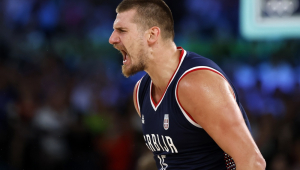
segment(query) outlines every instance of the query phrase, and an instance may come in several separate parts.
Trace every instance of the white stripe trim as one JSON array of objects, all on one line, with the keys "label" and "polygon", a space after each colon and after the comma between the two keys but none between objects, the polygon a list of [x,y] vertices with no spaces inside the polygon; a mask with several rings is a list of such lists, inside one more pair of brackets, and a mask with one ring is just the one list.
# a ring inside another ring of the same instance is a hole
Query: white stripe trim
[{"label": "white stripe trim", "polygon": [[137,82],[138,84],[138,85],[136,93],[136,100],[138,109],[140,114],[141,114],[140,106],[139,101],[139,92],[141,81],[143,79],[141,79]]},{"label": "white stripe trim", "polygon": [[[156,111],[158,107],[160,104],[160,102],[157,106],[156,108],[153,102],[151,97],[152,93],[152,81],[151,79],[150,86],[150,96],[149,94],[150,98],[150,102],[154,110]],[[163,97],[161,98],[163,98],[165,94],[163,94]]]},{"label": "white stripe trim", "polygon": [[[193,70],[204,68],[209,69],[207,70],[212,70],[218,73],[227,81],[228,81],[223,74],[215,69],[212,68],[207,66],[196,66],[198,67],[194,67],[184,72],[178,80],[175,88],[175,93],[176,101],[180,109],[187,120],[193,125],[199,128],[202,128],[199,124],[192,120],[190,117],[184,110],[179,103],[177,93],[177,88],[178,84],[182,77],[186,75],[189,72]],[[235,93],[233,90],[234,94],[235,99],[236,97],[235,98]]]},{"label": "white stripe trim", "polygon": [[201,128],[202,128],[199,124],[192,120],[189,115],[185,112],[181,106],[178,101],[178,97],[176,92],[177,90],[177,88],[178,82],[177,82],[175,90],[176,101],[185,118],[193,125],[196,127]]},{"label": "white stripe trim", "polygon": [[152,95],[152,81],[151,79],[150,86],[150,96],[149,94],[150,98],[150,101],[152,106],[155,111],[156,111],[160,104],[162,102],[165,95],[167,91],[169,86],[172,82],[178,71],[182,63],[183,62],[186,55],[186,51],[183,49],[182,49],[184,52],[180,62],[177,68],[177,69],[174,74],[165,91],[162,97],[156,107],[155,106],[153,102],[151,97]]},{"label": "white stripe trim", "polygon": [[[195,69],[204,68],[214,71],[220,74],[229,84],[230,86],[230,83],[229,82],[223,74],[217,70],[211,67],[205,66],[196,66],[198,67],[194,67],[184,72],[183,75],[184,75],[188,72]],[[232,90],[234,94],[233,94],[235,99],[236,99],[236,95],[233,89]],[[181,76],[179,80],[180,80],[182,76]]]}]

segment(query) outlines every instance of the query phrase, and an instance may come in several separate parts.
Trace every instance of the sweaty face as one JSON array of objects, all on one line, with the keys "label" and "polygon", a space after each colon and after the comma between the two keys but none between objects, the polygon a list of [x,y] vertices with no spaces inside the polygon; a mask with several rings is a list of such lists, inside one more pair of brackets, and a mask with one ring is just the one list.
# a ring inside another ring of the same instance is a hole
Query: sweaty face
[{"label": "sweaty face", "polygon": [[138,29],[138,24],[132,22],[135,14],[135,10],[132,10],[124,12],[118,14],[114,23],[114,30],[109,40],[109,41],[115,48],[121,52],[123,57],[123,61],[122,72],[125,77],[128,77],[136,73],[145,69],[146,59],[146,55],[147,55],[144,42],[144,33]]}]

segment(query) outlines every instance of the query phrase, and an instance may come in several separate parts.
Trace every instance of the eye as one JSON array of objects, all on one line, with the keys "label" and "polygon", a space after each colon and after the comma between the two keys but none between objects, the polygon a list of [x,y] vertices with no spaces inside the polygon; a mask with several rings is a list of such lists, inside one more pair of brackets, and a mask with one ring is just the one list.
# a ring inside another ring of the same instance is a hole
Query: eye
[{"label": "eye", "polygon": [[128,31],[127,30],[123,28],[118,28],[114,29],[119,33],[123,33]]}]

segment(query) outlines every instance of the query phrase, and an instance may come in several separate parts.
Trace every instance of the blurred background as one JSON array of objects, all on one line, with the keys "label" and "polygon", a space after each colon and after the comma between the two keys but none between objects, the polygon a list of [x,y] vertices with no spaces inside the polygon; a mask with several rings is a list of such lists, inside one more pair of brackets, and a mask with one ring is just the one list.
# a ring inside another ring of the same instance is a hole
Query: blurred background
[{"label": "blurred background", "polygon": [[[136,81],[145,74],[141,72],[127,79],[121,75],[122,56],[108,42],[116,14],[114,10],[121,0],[0,0],[0,170],[144,170],[143,166],[151,165],[151,157],[142,136],[140,119],[134,109],[132,99],[132,91]],[[249,0],[165,0],[172,10],[175,21],[175,41],[177,45],[213,60],[224,70],[234,83],[249,117],[252,128],[252,134],[266,161],[268,170],[300,170],[300,27],[298,27],[300,10],[298,0],[252,0],[258,5],[252,7]],[[259,31],[268,28],[263,35]],[[281,26],[287,26],[283,29],[277,29]]]}]

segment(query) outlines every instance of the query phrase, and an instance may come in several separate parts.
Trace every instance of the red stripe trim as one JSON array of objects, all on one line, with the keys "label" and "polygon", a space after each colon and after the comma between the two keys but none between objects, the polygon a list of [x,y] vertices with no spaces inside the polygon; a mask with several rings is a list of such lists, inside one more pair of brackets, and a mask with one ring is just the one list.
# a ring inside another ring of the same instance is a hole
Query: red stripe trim
[{"label": "red stripe trim", "polygon": [[140,111],[140,107],[138,101],[138,91],[141,81],[140,79],[137,83],[136,90],[136,99],[135,97],[136,106],[138,107],[139,113]]},{"label": "red stripe trim", "polygon": [[[187,72],[179,79],[178,84],[179,84],[182,79],[188,74],[194,71],[201,70],[207,70],[212,71],[216,73],[221,76],[227,81],[227,79],[220,73],[212,69],[208,68],[197,68],[192,70],[191,70]],[[179,104],[180,104],[181,107],[190,118],[191,119],[196,123],[198,124],[193,118],[184,108],[180,102],[178,95],[178,85],[176,91],[176,96]]]},{"label": "red stripe trim", "polygon": [[182,50],[181,51],[178,64],[175,70],[175,71],[172,76],[169,80],[167,87],[166,87],[164,92],[159,101],[156,103],[152,97],[152,88],[153,84],[151,80],[150,90],[150,94],[152,102],[156,108],[157,106],[161,101],[166,92],[168,87],[171,82],[171,81],[173,78],[176,72],[177,71],[182,59],[184,52],[183,48],[181,47],[177,47],[178,50]]}]

